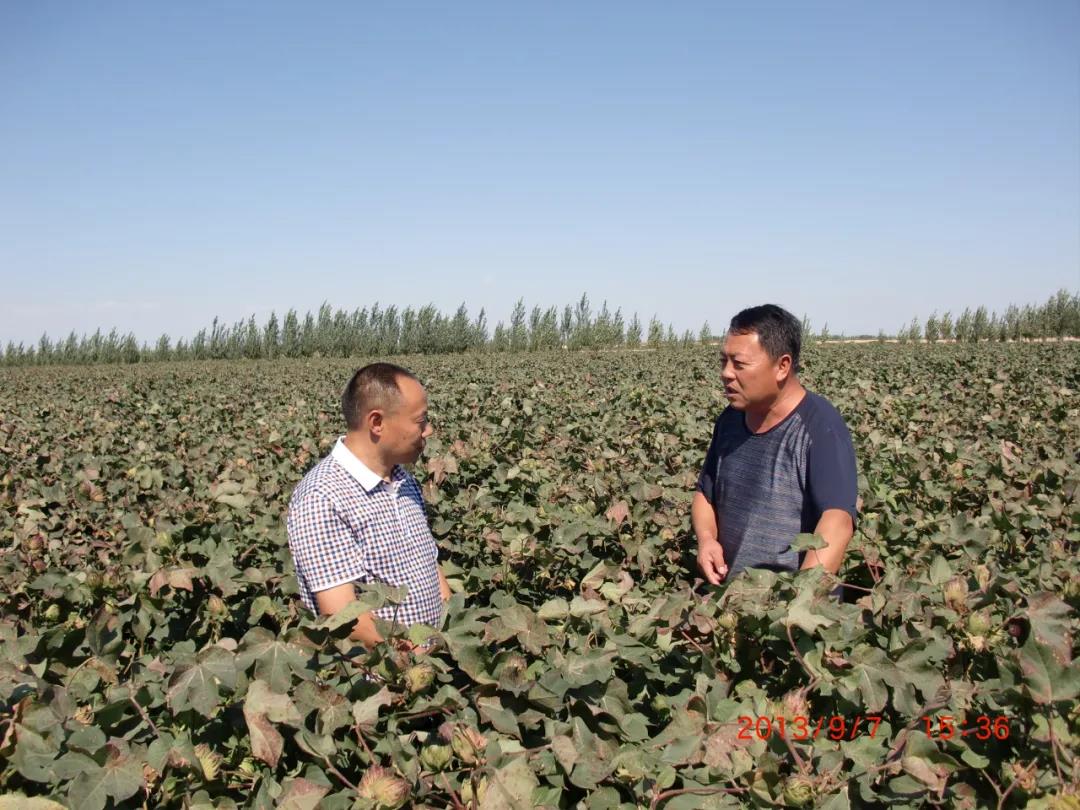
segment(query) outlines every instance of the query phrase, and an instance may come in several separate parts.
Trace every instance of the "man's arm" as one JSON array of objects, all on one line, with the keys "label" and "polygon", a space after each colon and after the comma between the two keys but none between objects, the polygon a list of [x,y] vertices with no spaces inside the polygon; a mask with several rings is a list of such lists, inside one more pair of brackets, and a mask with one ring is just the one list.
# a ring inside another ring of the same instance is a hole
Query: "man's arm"
[{"label": "man's arm", "polygon": [[[333,615],[343,608],[350,602],[355,601],[355,585],[350,582],[323,590],[314,594],[317,605],[322,615]],[[370,649],[384,640],[375,627],[373,614],[369,611],[359,616],[349,638],[361,642],[364,646]]]},{"label": "man's arm", "polygon": [[712,506],[700,490],[695,492],[692,505],[692,524],[698,545],[697,561],[700,570],[710,584],[717,585],[726,577],[728,569],[718,537],[718,527],[715,513]]},{"label": "man's arm", "polygon": [[[331,615],[342,609],[350,602],[355,600],[355,588],[353,583],[347,583],[314,593],[314,595],[321,615]],[[360,615],[349,637],[360,642],[370,650],[384,639],[375,627],[373,614],[369,611]],[[451,593],[448,583],[440,567],[436,569],[438,574],[440,595],[444,602],[449,600]]]},{"label": "man's arm", "polygon": [[821,549],[811,549],[807,551],[801,569],[804,570],[821,565],[834,575],[838,572],[847,546],[853,535],[854,529],[852,519],[847,511],[833,508],[824,511],[813,533],[826,540],[827,546]]},{"label": "man's arm", "polygon": [[442,600],[444,602],[448,601],[451,597],[452,593],[447,580],[440,566],[437,566],[437,571],[439,582],[439,589]]},{"label": "man's arm", "polygon": [[857,509],[857,472],[855,454],[849,431],[839,412],[830,406],[818,410],[811,431],[811,442],[808,455],[807,488],[812,505],[821,515],[813,532],[827,542],[826,548],[807,551],[802,566],[803,570],[820,565],[833,574],[838,572],[847,546],[853,535]]}]

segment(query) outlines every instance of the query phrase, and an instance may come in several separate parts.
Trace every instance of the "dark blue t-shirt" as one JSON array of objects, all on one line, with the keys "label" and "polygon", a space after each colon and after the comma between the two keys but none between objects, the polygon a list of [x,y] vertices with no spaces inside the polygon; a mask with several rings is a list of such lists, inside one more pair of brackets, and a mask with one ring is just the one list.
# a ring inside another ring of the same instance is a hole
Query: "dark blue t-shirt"
[{"label": "dark blue t-shirt", "polygon": [[821,396],[808,391],[800,403],[778,426],[757,435],[747,429],[743,412],[728,406],[718,418],[697,487],[713,506],[718,523],[719,537],[730,574],[751,567],[765,567],[775,570],[799,570],[802,555],[789,548],[798,533],[812,533],[825,510],[842,509],[856,519],[857,477],[854,449],[847,426],[836,408]]}]

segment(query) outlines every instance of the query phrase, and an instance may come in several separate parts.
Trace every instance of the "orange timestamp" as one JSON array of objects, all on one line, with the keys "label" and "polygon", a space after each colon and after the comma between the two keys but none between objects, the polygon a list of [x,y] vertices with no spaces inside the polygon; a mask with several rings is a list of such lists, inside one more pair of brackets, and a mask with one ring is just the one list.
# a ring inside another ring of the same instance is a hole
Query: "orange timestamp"
[{"label": "orange timestamp", "polygon": [[[744,716],[737,717],[739,728],[737,738],[743,740],[767,740],[774,736],[783,739],[798,741],[823,738],[835,741],[854,740],[860,733],[874,738],[883,719],[880,715],[858,715],[852,718],[838,715],[813,719],[803,716],[788,717],[778,716]],[[980,715],[967,725],[958,721],[955,717],[947,715],[921,717],[926,736],[937,739],[950,739],[955,736],[973,736],[978,740],[1007,739],[1010,734],[1009,717]]]},{"label": "orange timestamp", "polygon": [[801,715],[788,718],[781,716],[741,716],[737,718],[739,724],[738,739],[748,740],[757,739],[766,740],[775,734],[778,738],[798,741],[823,737],[834,741],[853,740],[861,733],[874,737],[882,720],[881,716],[875,715],[866,716],[858,715],[853,718],[837,715],[812,719]]},{"label": "orange timestamp", "polygon": [[928,737],[940,739],[950,739],[955,736],[965,737],[970,735],[980,740],[987,740],[992,739],[1003,740],[1008,738],[1010,734],[1009,718],[1003,715],[999,716],[978,715],[972,723],[957,722],[955,717],[947,715],[921,717],[925,727],[925,732]]}]

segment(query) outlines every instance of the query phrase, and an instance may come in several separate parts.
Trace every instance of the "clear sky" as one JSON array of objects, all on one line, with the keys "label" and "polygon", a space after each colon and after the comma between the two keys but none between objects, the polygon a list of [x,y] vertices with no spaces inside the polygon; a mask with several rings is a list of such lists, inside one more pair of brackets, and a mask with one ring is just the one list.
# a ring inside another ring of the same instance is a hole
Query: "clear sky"
[{"label": "clear sky", "polygon": [[0,2],[0,342],[115,326],[143,338],[190,336],[216,314],[226,321],[329,304],[350,310],[370,303],[486,307],[490,323],[507,318],[515,300],[560,307],[581,297],[695,330],[707,319],[717,330],[741,307],[773,300],[835,333],[891,331],[931,311],[1043,301],[1060,287],[1080,291],[1080,1],[1025,2],[551,3]]}]

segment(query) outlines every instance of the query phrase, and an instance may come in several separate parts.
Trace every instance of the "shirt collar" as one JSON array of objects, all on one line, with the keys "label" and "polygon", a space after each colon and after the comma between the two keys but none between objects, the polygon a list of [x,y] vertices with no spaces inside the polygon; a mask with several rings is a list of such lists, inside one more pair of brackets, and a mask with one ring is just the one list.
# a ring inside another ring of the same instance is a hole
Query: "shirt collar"
[{"label": "shirt collar", "polygon": [[[332,451],[331,455],[366,491],[371,492],[381,484],[386,483],[384,479],[366,465],[345,446],[343,437],[339,437]],[[392,480],[396,483],[400,476],[399,466],[395,465],[391,475]]]}]

